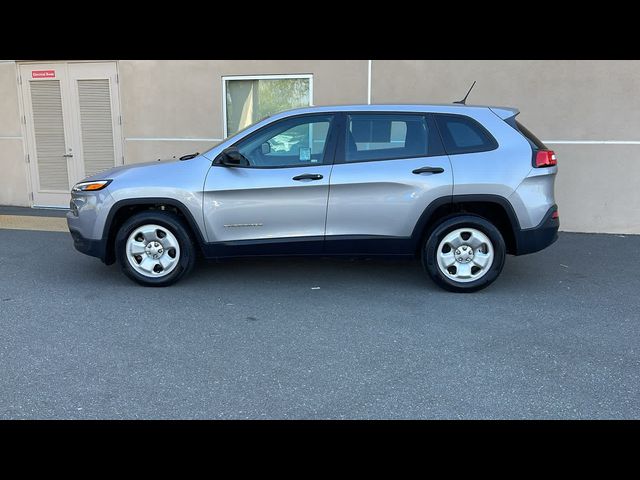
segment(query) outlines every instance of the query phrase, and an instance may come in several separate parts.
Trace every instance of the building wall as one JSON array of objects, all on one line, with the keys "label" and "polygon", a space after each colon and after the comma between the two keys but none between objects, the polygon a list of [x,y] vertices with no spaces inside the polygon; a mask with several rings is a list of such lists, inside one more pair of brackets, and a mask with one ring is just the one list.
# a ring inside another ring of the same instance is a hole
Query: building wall
[{"label": "building wall", "polygon": [[[640,95],[640,61],[392,61],[374,60],[372,66],[372,103],[449,103],[462,97],[474,79],[478,81],[468,103],[516,106],[521,110],[520,120],[558,153],[559,167],[556,189],[563,230],[618,233],[640,233],[640,133]],[[122,111],[125,163],[134,163],[204,150],[223,136],[222,75],[313,74],[314,105],[367,103],[368,61],[143,61],[123,60],[118,62]],[[29,205],[29,185],[22,138],[15,62],[0,62],[0,204]]]},{"label": "building wall", "polygon": [[[640,94],[640,62],[636,61],[374,61],[372,72],[372,101],[382,103],[405,102],[426,103],[431,102],[448,103],[462,98],[473,81],[478,81],[469,97],[469,104],[481,104],[515,106],[522,112],[517,118],[558,153],[559,169],[555,190],[560,212],[561,230],[583,232],[640,233]],[[584,142],[637,142],[633,144],[617,143],[584,143]]]},{"label": "building wall", "polygon": [[29,205],[29,187],[27,169],[22,135],[16,64],[12,61],[0,61],[0,205],[14,205],[25,206]]},{"label": "building wall", "polygon": [[208,144],[223,139],[222,77],[234,75],[313,74],[313,100],[316,105],[324,105],[367,102],[368,61],[177,61],[123,61],[119,62],[125,155],[126,162],[137,162],[155,158],[176,156],[206,149]]}]

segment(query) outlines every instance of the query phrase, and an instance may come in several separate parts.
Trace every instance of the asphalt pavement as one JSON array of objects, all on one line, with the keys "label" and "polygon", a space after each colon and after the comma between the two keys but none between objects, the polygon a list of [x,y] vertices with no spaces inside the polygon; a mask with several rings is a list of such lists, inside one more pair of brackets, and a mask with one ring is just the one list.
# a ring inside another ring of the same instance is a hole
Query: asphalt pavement
[{"label": "asphalt pavement", "polygon": [[417,261],[368,259],[247,259],[199,264],[191,275],[168,289],[141,288],[121,274],[118,265],[109,266],[76,252],[67,233],[0,229],[0,419],[98,418],[105,419],[135,418],[382,419],[410,418],[485,419],[504,418],[640,418],[640,236],[602,235],[561,233],[559,241],[543,252],[521,257],[508,257],[502,276],[489,288],[474,294],[453,294],[437,288],[423,273]]}]

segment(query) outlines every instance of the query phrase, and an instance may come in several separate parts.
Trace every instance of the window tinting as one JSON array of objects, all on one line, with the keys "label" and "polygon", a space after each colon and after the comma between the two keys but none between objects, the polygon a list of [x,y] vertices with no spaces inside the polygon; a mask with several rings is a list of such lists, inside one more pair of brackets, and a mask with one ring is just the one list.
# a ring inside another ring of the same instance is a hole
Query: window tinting
[{"label": "window tinting", "polygon": [[435,116],[446,149],[448,154],[470,153],[488,151],[497,148],[497,142],[479,123],[468,117],[461,115],[439,114]]},{"label": "window tinting", "polygon": [[311,115],[280,121],[261,129],[239,142],[236,146],[240,153],[248,159],[250,167],[286,167],[322,164],[324,160],[325,149],[332,116],[328,115]]},{"label": "window tinting", "polygon": [[355,114],[347,116],[347,128],[345,141],[346,147],[345,158],[347,162],[419,157],[428,155],[429,131],[425,116],[419,115],[375,114]]}]

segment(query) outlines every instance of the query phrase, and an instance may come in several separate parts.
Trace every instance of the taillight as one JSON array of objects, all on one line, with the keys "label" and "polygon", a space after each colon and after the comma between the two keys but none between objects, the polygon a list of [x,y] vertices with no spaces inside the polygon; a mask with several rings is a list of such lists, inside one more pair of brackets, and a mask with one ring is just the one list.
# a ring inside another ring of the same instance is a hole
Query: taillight
[{"label": "taillight", "polygon": [[557,159],[554,151],[550,150],[541,150],[536,153],[535,162],[535,167],[537,168],[544,167],[548,167],[557,165]]},{"label": "taillight", "polygon": [[551,218],[554,219],[558,219],[559,217],[559,213],[557,210],[553,212]]}]

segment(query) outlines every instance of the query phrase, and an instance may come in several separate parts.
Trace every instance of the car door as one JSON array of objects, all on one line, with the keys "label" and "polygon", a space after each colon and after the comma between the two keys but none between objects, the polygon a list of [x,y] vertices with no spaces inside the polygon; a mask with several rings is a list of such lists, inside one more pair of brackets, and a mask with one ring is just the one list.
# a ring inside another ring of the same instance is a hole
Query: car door
[{"label": "car door", "polygon": [[[302,251],[313,246],[321,248],[324,233],[330,174],[335,146],[335,133],[332,128],[333,114],[309,114],[284,119],[271,123],[242,139],[233,146],[249,161],[247,166],[227,166],[215,161],[206,178],[204,188],[204,218],[208,241],[219,244],[218,254],[240,254],[253,253],[253,246],[258,245],[259,253],[270,253],[265,250],[271,247],[290,253],[297,253],[298,246]],[[242,247],[240,251],[233,251],[233,247]]]},{"label": "car door", "polygon": [[329,253],[347,253],[376,252],[375,243],[382,245],[384,250],[389,248],[389,240],[408,240],[420,217],[430,203],[441,198],[451,199],[453,185],[452,168],[431,115],[420,113],[362,112],[351,112],[343,115],[340,129],[342,133],[331,178],[327,217],[325,250]]}]

